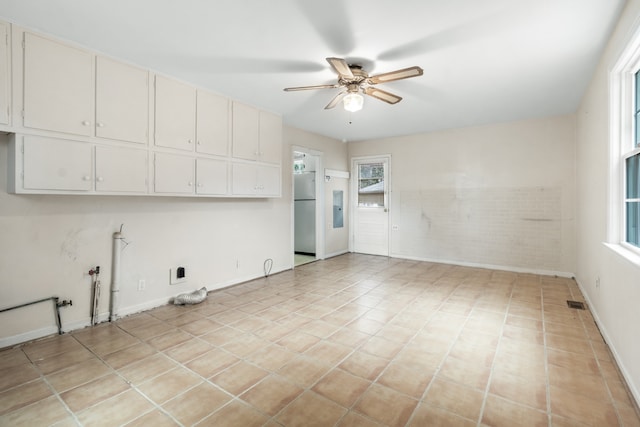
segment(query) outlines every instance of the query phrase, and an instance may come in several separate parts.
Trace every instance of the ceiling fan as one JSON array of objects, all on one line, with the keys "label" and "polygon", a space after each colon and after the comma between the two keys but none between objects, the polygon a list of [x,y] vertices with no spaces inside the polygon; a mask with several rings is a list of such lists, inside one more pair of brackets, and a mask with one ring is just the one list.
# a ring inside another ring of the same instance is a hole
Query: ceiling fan
[{"label": "ceiling fan", "polygon": [[333,84],[285,88],[284,91],[294,91],[320,89],[342,88],[342,91],[335,96],[324,108],[329,109],[333,108],[342,100],[346,110],[354,112],[362,108],[364,100],[360,92],[391,104],[395,104],[401,101],[402,97],[377,88],[377,84],[419,76],[423,75],[423,69],[417,66],[410,67],[373,76],[369,76],[367,72],[359,65],[349,64],[342,58],[330,57],[326,59],[331,66],[338,75],[338,82]]}]

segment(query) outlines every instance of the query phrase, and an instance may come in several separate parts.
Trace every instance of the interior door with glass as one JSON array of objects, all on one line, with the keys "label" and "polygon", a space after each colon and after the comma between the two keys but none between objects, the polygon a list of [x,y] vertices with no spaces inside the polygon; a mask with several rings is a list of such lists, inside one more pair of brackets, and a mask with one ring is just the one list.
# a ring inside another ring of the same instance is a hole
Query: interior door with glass
[{"label": "interior door with glass", "polygon": [[354,207],[354,216],[353,251],[359,253],[389,256],[389,213],[388,208],[389,156],[372,158],[353,158],[353,167]]}]

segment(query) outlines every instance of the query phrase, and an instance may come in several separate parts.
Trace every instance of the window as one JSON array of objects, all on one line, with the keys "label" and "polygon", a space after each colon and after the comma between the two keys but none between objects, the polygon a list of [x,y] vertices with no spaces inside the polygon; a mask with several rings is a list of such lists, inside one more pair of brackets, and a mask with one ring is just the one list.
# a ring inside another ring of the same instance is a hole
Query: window
[{"label": "window", "polygon": [[384,207],[384,163],[362,163],[358,165],[358,206],[365,207]]},{"label": "window", "polygon": [[610,208],[608,242],[618,244],[640,254],[640,28],[625,49],[610,73],[610,117],[611,121],[610,162]]}]

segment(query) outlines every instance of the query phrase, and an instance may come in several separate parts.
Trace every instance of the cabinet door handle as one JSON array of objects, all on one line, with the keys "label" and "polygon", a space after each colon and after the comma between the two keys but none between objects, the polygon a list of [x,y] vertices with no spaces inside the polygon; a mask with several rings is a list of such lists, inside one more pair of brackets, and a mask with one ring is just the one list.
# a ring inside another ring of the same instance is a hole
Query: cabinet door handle
[{"label": "cabinet door handle", "polygon": [[91,125],[91,122],[86,120],[82,122],[82,125],[87,126]]},{"label": "cabinet door handle", "polygon": [[91,179],[90,176],[86,175],[85,174],[82,178],[83,181],[89,181]]},{"label": "cabinet door handle", "polygon": [[188,141],[189,145],[190,144],[193,142],[190,138]]},{"label": "cabinet door handle", "polygon": [[201,141],[199,139],[197,142],[197,145],[201,145]]},{"label": "cabinet door handle", "polygon": [[191,186],[189,187],[193,186],[193,182],[190,181],[188,184],[188,186]]},{"label": "cabinet door handle", "polygon": [[202,183],[198,183],[197,185],[198,187],[202,187],[204,185]]},{"label": "cabinet door handle", "polygon": [[97,176],[97,181],[99,182],[103,182],[104,180],[105,179],[101,176],[99,176],[98,178]]},{"label": "cabinet door handle", "polygon": [[103,127],[105,126],[104,123],[100,122],[96,123],[96,126],[99,127]]}]

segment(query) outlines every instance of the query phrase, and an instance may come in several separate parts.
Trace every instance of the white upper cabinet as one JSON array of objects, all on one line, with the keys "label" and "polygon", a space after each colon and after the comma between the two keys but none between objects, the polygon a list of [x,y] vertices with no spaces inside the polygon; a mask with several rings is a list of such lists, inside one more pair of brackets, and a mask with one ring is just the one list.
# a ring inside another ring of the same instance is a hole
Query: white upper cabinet
[{"label": "white upper cabinet", "polygon": [[9,30],[9,25],[3,22],[0,22],[0,38],[1,36],[0,45],[0,124],[8,125],[10,116],[9,112],[10,106],[9,102],[10,98],[10,90],[9,86],[10,82],[9,73],[10,68],[8,38]]},{"label": "white upper cabinet", "polygon": [[146,194],[148,190],[148,154],[147,150],[134,149],[99,145],[95,149],[95,173],[96,191],[100,192],[123,193],[133,193]]},{"label": "white upper cabinet", "polygon": [[93,135],[94,100],[93,55],[88,52],[52,41],[30,33],[24,33],[24,76],[23,99],[23,125],[28,128],[56,131],[79,135],[89,136]]},{"label": "white upper cabinet", "polygon": [[204,195],[226,195],[228,191],[228,162],[225,160],[221,160],[198,158],[196,161],[196,193]]},{"label": "white upper cabinet", "polygon": [[203,91],[197,91],[197,138],[196,151],[200,153],[221,156],[228,156],[229,129],[229,99]]},{"label": "white upper cabinet", "polygon": [[233,102],[232,129],[232,155],[236,158],[248,160],[258,160],[259,156],[259,110],[250,106],[237,102]]},{"label": "white upper cabinet", "polygon": [[154,184],[154,192],[159,193],[188,194],[194,194],[194,189],[195,167],[193,158],[185,156],[163,153],[155,153]]},{"label": "white upper cabinet", "polygon": [[23,188],[29,190],[90,191],[93,187],[93,167],[92,146],[86,143],[34,136],[23,136],[22,155],[23,162],[22,166]]},{"label": "white upper cabinet", "polygon": [[144,144],[148,143],[149,117],[149,72],[138,68],[102,57],[96,57],[96,106],[95,135],[98,137]]},{"label": "white upper cabinet", "polygon": [[260,111],[259,118],[259,135],[260,161],[275,164],[281,164],[282,152],[282,118],[279,116],[268,112]]},{"label": "white upper cabinet", "polygon": [[232,154],[234,158],[264,162],[276,164],[281,164],[282,148],[282,121],[280,117],[234,101],[233,105],[232,146]]},{"label": "white upper cabinet", "polygon": [[246,163],[234,163],[232,167],[232,189],[233,195],[264,197],[270,196],[279,197],[281,186],[280,182],[281,170],[279,166],[274,166]]},{"label": "white upper cabinet", "polygon": [[162,76],[156,76],[155,93],[155,145],[188,151],[193,151],[196,137],[195,133],[196,127],[196,88],[175,80],[166,78]]}]

